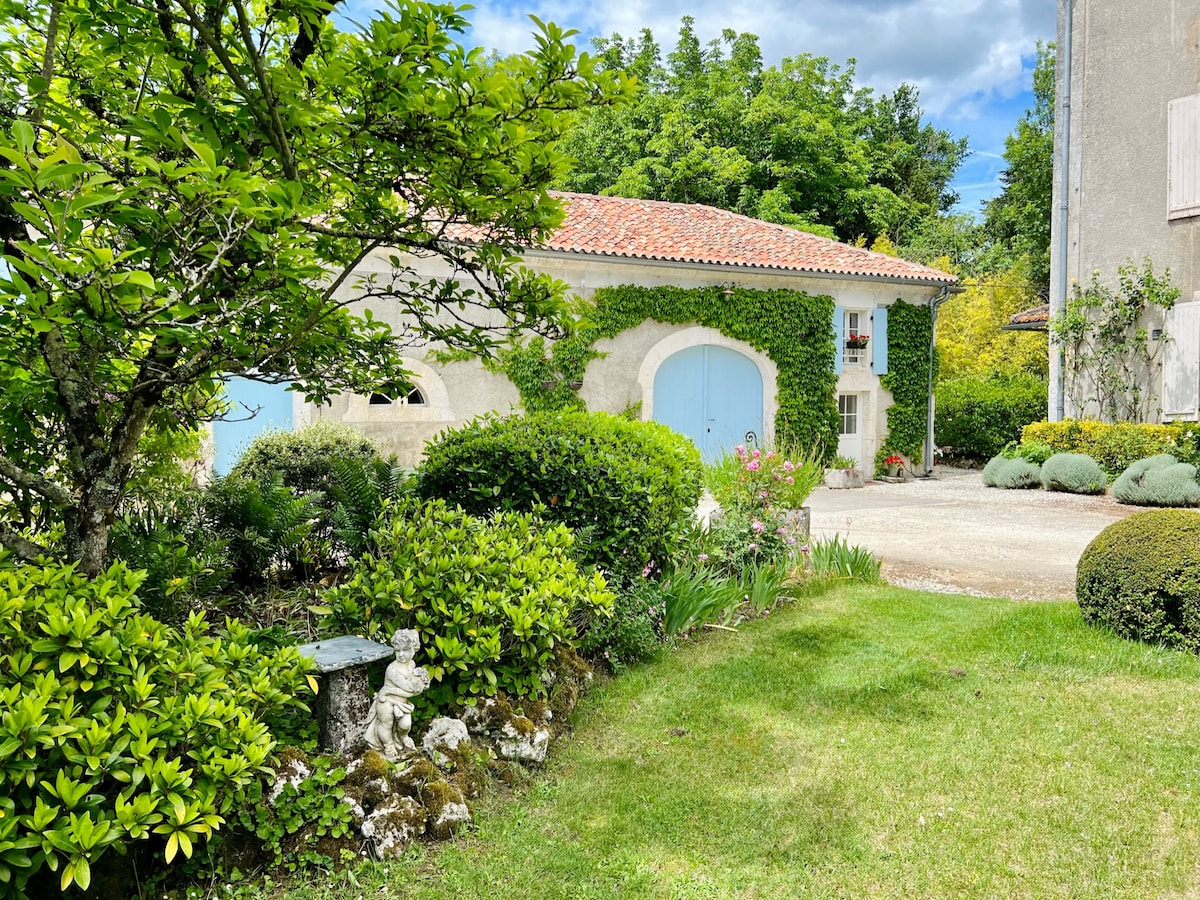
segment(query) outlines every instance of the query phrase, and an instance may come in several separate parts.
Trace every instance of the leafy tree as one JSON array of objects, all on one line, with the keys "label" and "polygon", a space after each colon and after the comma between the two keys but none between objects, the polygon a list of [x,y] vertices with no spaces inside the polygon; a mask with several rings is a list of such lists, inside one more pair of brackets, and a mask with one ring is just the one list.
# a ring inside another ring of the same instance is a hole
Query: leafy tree
[{"label": "leafy tree", "polygon": [[1053,186],[1055,67],[1054,44],[1039,44],[1033,79],[1034,106],[1026,111],[1006,140],[1005,159],[1008,166],[1001,176],[1004,191],[986,205],[985,228],[990,239],[1007,248],[1011,255],[1028,257],[1031,280],[1038,289],[1048,289],[1050,276],[1050,238]]},{"label": "leafy tree", "polygon": [[559,183],[570,190],[710,204],[831,236],[871,241],[884,232],[902,239],[930,215],[949,209],[957,199],[948,186],[966,152],[966,142],[922,122],[916,89],[907,84],[880,98],[854,85],[854,63],[842,67],[805,53],[764,70],[756,36],[725,29],[719,38],[703,46],[689,17],[684,17],[675,49],[663,57],[649,29],[633,41],[616,34],[593,42],[604,68],[634,73],[644,88],[636,103],[618,109],[594,108],[581,116],[562,144],[579,162]]},{"label": "leafy tree", "polygon": [[[1019,261],[1006,269],[996,270],[961,279],[964,293],[952,296],[938,311],[936,344],[940,362],[939,379],[945,381],[966,377],[976,377],[1032,375],[1045,378],[1048,364],[1048,347],[1045,333],[1038,331],[1001,331],[1013,314],[1029,306],[1031,292],[1028,271],[1023,262]],[[948,271],[956,270],[948,259],[942,259],[939,266]]]},{"label": "leafy tree", "polygon": [[[565,111],[603,106],[627,94],[628,84],[567,44],[560,28],[538,22],[536,51],[496,62],[451,40],[468,24],[453,6],[401,0],[351,34],[332,27],[332,0],[220,0],[0,2],[0,224],[4,269],[0,277],[0,491],[37,496],[65,524],[64,552],[90,574],[103,569],[111,524],[126,490],[139,441],[148,430],[189,432],[211,416],[224,374],[290,384],[314,402],[343,389],[368,391],[406,381],[399,352],[407,343],[431,341],[481,354],[518,329],[552,329],[563,307],[555,284],[521,269],[509,249],[554,227],[562,213],[546,190],[565,168],[557,146]],[[448,262],[455,277],[434,280],[386,253],[388,247]],[[28,558],[47,548],[10,525],[2,525],[0,542]],[[350,306],[368,297],[376,307],[394,302],[397,332]],[[457,226],[472,226],[481,243],[469,246],[449,240]],[[374,254],[383,272],[360,280],[354,267]]]}]

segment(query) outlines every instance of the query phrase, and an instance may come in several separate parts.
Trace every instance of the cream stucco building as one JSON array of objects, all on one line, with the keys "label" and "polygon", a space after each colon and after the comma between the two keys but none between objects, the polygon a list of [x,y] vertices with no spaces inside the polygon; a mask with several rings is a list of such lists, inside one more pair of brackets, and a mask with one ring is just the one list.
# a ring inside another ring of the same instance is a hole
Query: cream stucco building
[{"label": "cream stucco building", "polygon": [[[931,304],[956,287],[953,275],[788,228],[706,206],[562,193],[567,218],[546,244],[522,253],[526,266],[564,281],[575,296],[587,300],[600,288],[622,285],[739,288],[795,291],[834,298],[835,310],[829,326],[835,337],[840,453],[862,462],[869,470],[887,435],[886,411],[893,399],[879,382],[887,363],[887,308],[900,299],[915,305]],[[670,324],[649,319],[596,345],[602,356],[589,362],[579,394],[590,410],[618,413],[634,408],[642,418],[664,421],[691,436],[710,456],[716,447],[749,441],[771,442],[778,408],[776,364],[764,353],[715,329],[694,323]],[[486,413],[519,409],[519,390],[503,375],[474,360],[434,363],[427,347],[415,348],[408,358],[416,391],[400,399],[343,395],[324,408],[295,403],[290,424],[295,427],[321,419],[352,424],[408,465],[419,462],[425,443],[441,431]],[[391,268],[387,251],[364,260],[360,273],[386,276]],[[372,309],[375,318],[400,326],[386,306]],[[868,337],[865,349],[846,346],[851,333]],[[443,273],[417,262],[421,275],[435,277]]]},{"label": "cream stucco building", "polygon": [[[1077,284],[1087,286],[1095,270],[1111,285],[1121,264],[1151,259],[1158,274],[1169,267],[1174,285],[1181,290],[1180,303],[1165,318],[1160,314],[1145,323],[1148,330],[1164,329],[1169,339],[1151,347],[1155,354],[1154,370],[1142,373],[1146,389],[1158,397],[1151,418],[1195,420],[1200,414],[1200,4],[1195,0],[1059,0],[1056,70],[1055,187],[1052,239],[1051,307],[1042,319],[1054,314]],[[1061,391],[1061,363],[1052,345],[1050,418],[1097,414],[1094,408],[1073,406],[1069,391]]]}]

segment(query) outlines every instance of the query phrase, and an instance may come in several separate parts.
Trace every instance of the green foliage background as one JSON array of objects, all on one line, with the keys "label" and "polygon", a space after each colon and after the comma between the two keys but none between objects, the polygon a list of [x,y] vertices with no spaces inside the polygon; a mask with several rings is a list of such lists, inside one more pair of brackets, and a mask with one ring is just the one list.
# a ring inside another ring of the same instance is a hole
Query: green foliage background
[{"label": "green foliage background", "polygon": [[596,108],[581,114],[563,138],[562,148],[578,161],[557,183],[559,187],[577,191],[712,205],[827,236],[871,242],[883,233],[902,240],[928,219],[952,208],[958,198],[950,184],[967,151],[966,138],[956,138],[926,121],[917,89],[909,83],[878,95],[856,83],[854,61],[841,65],[804,52],[764,68],[757,36],[725,29],[720,37],[704,45],[690,16],[684,16],[674,49],[663,60],[660,46],[648,28],[635,38],[615,34],[592,41],[602,68],[636,75],[641,90],[635,102],[613,109]]},{"label": "green foliage background", "polygon": [[964,377],[942,382],[936,386],[935,420],[935,437],[938,447],[949,448],[955,456],[982,462],[999,454],[1008,444],[1020,440],[1023,426],[1044,419],[1046,408],[1046,385],[1043,380],[1027,375],[1010,375],[998,373],[990,377]]}]

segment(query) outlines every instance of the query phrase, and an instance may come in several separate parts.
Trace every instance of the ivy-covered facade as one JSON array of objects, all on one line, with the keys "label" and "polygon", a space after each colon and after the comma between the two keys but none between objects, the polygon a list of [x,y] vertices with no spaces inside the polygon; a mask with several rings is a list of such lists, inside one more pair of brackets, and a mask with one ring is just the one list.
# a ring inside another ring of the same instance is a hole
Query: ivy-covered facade
[{"label": "ivy-covered facade", "polygon": [[[297,409],[296,425],[319,417],[355,424],[410,465],[418,462],[425,442],[443,429],[487,413],[574,407],[663,421],[692,438],[708,457],[742,442],[819,449],[827,458],[850,457],[870,472],[887,452],[899,452],[920,465],[928,406],[931,303],[954,286],[951,275],[710,208],[608,198],[590,198],[609,216],[563,236],[560,245],[525,252],[526,266],[566,282],[574,299],[575,331],[554,343],[534,337],[486,365],[476,360],[438,358],[435,347],[413,350],[417,402],[372,403],[368,397],[336,397],[330,407]],[[630,239],[618,218],[635,202],[640,214],[688,217],[695,211],[727,217],[728,227],[697,231],[697,242],[680,250],[681,240],[639,218],[638,248],[661,246],[679,258],[642,258],[618,243]],[[801,239],[804,253],[851,271],[807,271],[788,256]],[[729,261],[718,257],[732,245],[739,256]],[[378,308],[373,315],[387,322],[388,309]]]}]

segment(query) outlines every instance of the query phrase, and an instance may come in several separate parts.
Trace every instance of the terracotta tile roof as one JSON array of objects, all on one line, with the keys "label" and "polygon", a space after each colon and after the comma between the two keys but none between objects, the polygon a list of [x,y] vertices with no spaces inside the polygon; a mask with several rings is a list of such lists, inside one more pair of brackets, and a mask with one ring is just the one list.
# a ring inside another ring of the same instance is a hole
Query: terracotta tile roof
[{"label": "terracotta tile roof", "polygon": [[1007,325],[1001,326],[1003,330],[1047,330],[1050,316],[1049,309],[1049,304],[1043,304],[1036,307],[1021,311],[1012,315]]},{"label": "terracotta tile roof", "polygon": [[[564,201],[566,218],[552,236],[536,249],[612,257],[694,263],[734,267],[862,277],[941,286],[956,284],[956,277],[939,270],[717,208],[701,205],[561,192],[551,192]],[[482,239],[482,229],[455,229],[455,235],[465,240]]]}]

